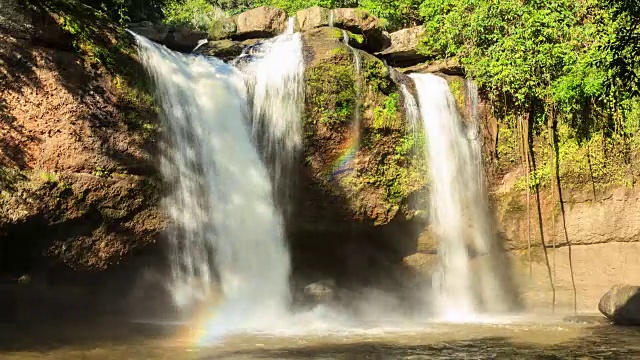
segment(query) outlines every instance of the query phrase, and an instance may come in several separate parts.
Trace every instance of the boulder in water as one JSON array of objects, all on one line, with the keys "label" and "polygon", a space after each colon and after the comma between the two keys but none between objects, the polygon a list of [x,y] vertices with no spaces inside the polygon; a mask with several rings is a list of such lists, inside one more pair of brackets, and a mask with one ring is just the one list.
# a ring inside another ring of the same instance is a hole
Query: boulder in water
[{"label": "boulder in water", "polygon": [[288,16],[282,9],[269,6],[263,6],[241,13],[235,19],[236,27],[236,33],[231,37],[235,40],[241,40],[253,38],[261,38],[274,36],[282,33],[286,29]]},{"label": "boulder in water", "polygon": [[210,41],[203,45],[198,48],[195,52],[200,54],[217,57],[224,61],[228,61],[240,55],[246,46],[243,42],[238,42],[227,39],[223,39],[225,40]]},{"label": "boulder in water", "polygon": [[601,299],[598,307],[599,311],[616,324],[621,325],[640,325],[640,286],[622,285],[619,284],[612,287]]},{"label": "boulder in water", "polygon": [[325,280],[307,285],[304,289],[304,299],[311,302],[318,303],[326,303],[331,301],[334,299],[335,287],[335,282],[332,280]]},{"label": "boulder in water", "polygon": [[389,35],[391,43],[391,46],[378,54],[382,59],[386,60],[389,65],[403,67],[412,66],[425,61],[427,58],[417,52],[417,46],[424,30],[422,26],[415,27],[404,29],[394,32]]}]

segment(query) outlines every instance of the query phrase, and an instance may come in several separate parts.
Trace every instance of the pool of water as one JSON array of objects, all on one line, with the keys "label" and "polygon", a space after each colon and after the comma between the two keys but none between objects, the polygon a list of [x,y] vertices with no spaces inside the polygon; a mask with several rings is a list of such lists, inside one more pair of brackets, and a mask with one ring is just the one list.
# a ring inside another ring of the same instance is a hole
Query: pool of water
[{"label": "pool of water", "polygon": [[154,323],[106,322],[58,325],[52,324],[2,325],[0,331],[0,358],[17,360],[34,359],[174,359],[182,360],[227,359],[412,359],[470,359],[521,358],[555,359],[576,358],[640,358],[640,328],[619,327],[598,322],[574,323],[552,318],[528,318],[494,323],[441,323],[364,325],[360,328],[327,328],[299,332],[247,333],[204,339],[200,331],[187,325]]}]

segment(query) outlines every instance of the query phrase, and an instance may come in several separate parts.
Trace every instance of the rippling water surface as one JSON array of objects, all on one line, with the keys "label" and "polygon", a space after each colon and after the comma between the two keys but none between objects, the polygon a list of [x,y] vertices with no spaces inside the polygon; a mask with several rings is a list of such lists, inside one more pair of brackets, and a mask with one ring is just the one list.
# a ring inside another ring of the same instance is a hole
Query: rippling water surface
[{"label": "rippling water surface", "polygon": [[117,323],[58,325],[3,326],[0,335],[0,358],[5,359],[243,359],[447,359],[528,358],[560,359],[569,358],[640,358],[640,329],[620,327],[597,323],[585,324],[564,322],[559,319],[535,319],[507,321],[500,324],[484,323],[464,324],[438,323],[385,325],[376,327],[351,328],[283,334],[240,334],[202,342],[202,334],[188,326],[171,324]]}]

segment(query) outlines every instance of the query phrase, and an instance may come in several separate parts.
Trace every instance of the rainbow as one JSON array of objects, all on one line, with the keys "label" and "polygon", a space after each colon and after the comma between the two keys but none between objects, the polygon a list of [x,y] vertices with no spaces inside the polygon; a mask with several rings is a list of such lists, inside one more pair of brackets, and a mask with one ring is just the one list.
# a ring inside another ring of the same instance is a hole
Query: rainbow
[{"label": "rainbow", "polygon": [[333,163],[331,169],[331,179],[334,180],[339,176],[343,174],[352,170],[351,163],[358,151],[360,146],[360,137],[358,131],[355,129],[353,129],[352,134],[337,158]]}]

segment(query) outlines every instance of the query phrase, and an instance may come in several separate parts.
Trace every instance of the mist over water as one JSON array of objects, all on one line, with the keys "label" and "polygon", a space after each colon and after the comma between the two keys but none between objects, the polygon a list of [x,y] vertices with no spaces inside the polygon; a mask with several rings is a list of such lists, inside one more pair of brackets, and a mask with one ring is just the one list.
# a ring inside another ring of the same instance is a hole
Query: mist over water
[{"label": "mist over water", "polygon": [[488,200],[481,160],[481,138],[478,133],[477,121],[467,127],[462,121],[446,80],[432,74],[412,74],[419,97],[419,104],[426,141],[425,153],[428,159],[431,189],[429,212],[433,235],[438,241],[438,265],[432,279],[431,312],[438,318],[459,321],[467,321],[480,313],[508,312],[514,308],[514,290],[507,274],[510,270],[503,260],[489,214]]}]

